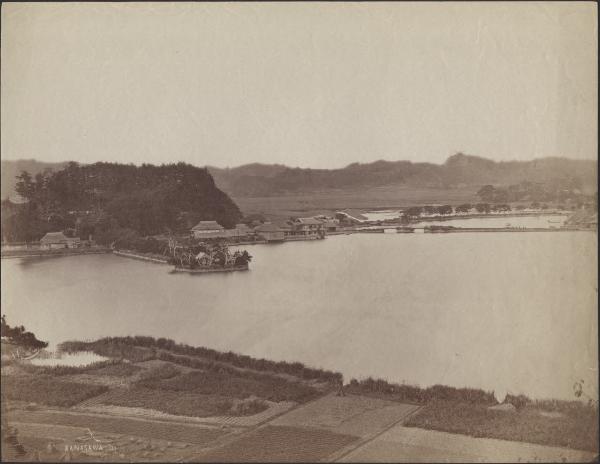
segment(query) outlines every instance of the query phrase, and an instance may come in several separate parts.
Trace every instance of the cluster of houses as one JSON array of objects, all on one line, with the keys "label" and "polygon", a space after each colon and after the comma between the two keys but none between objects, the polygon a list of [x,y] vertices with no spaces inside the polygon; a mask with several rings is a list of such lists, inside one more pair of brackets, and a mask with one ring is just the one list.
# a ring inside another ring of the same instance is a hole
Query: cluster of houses
[{"label": "cluster of houses", "polygon": [[191,229],[192,236],[197,239],[223,239],[236,238],[241,240],[253,238],[270,242],[278,242],[296,240],[303,240],[322,239],[329,233],[335,233],[339,231],[339,220],[324,216],[304,217],[291,219],[283,221],[267,222],[250,226],[243,224],[238,224],[232,229],[226,229],[215,221],[201,221]]}]

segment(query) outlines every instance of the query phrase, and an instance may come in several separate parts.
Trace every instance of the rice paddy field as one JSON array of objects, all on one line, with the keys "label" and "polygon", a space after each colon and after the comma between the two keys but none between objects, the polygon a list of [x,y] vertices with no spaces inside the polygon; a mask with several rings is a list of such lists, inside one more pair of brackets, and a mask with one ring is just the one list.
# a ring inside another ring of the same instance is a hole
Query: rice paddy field
[{"label": "rice paddy field", "polygon": [[278,426],[267,426],[250,433],[227,445],[198,456],[194,457],[194,461],[201,462],[316,462],[325,458],[335,451],[356,441],[357,437],[320,430],[296,427]]}]

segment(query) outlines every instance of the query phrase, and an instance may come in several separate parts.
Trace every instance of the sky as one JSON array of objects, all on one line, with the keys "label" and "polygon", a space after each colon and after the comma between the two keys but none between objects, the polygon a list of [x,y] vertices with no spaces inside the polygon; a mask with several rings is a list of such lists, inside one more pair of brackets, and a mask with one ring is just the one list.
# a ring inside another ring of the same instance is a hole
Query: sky
[{"label": "sky", "polygon": [[597,159],[597,7],[594,2],[400,3],[35,3],[2,5],[1,60],[1,159],[34,158],[43,161],[115,161],[138,164],[184,161],[197,165],[229,167],[255,162],[330,169],[382,159],[441,163],[456,151],[498,160],[522,160],[550,156]]}]

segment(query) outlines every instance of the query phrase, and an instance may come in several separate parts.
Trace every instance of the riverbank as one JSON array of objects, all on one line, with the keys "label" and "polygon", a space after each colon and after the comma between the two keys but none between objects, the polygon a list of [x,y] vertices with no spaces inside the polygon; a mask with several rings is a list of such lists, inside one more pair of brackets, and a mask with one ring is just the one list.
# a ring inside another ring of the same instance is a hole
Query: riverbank
[{"label": "riverbank", "polygon": [[14,258],[37,257],[52,257],[69,256],[111,253],[111,249],[107,247],[91,247],[89,248],[59,249],[41,250],[43,249],[38,248],[15,250],[2,250],[0,254],[1,258]]},{"label": "riverbank", "polygon": [[158,255],[150,253],[144,253],[135,251],[127,250],[113,250],[113,254],[117,256],[123,257],[145,261],[152,262],[160,264],[168,264],[168,260],[163,256]]},{"label": "riverbank", "polygon": [[[306,367],[299,363],[276,362],[203,348],[177,344],[171,340],[146,337],[118,337],[89,342],[66,342],[60,346],[66,352],[89,351],[109,359],[82,367],[70,366],[43,367],[24,362],[2,362],[2,392],[9,422],[25,428],[32,422],[52,425],[53,437],[60,433],[59,426],[83,423],[93,431],[108,430],[105,421],[110,421],[112,434],[124,430],[133,435],[146,436],[150,424],[159,424],[163,434],[171,435],[182,424],[203,426],[205,431],[219,431],[218,437],[230,436],[222,443],[219,438],[212,448],[223,450],[205,457],[222,457],[232,460],[244,459],[243,449],[252,454],[259,448],[268,462],[280,455],[271,438],[285,431],[282,440],[298,445],[303,453],[314,452],[315,447],[320,450],[314,457],[322,459],[328,455],[340,457],[356,449],[400,421],[402,426],[557,447],[566,450],[581,450],[598,453],[598,407],[575,401],[536,401],[509,395],[500,405],[492,393],[478,389],[456,388],[439,385],[427,388],[389,383],[382,380],[350,380],[343,388],[343,396],[338,396],[341,374]],[[268,436],[254,442],[242,441],[243,433],[256,434],[265,427]],[[302,430],[313,430],[310,440],[304,441]],[[173,441],[186,441],[184,433]],[[217,439],[210,434],[202,443]],[[135,456],[145,461],[150,455]],[[322,440],[330,444],[320,449]],[[129,424],[134,417],[138,424]],[[324,431],[322,423],[329,424]]]}]

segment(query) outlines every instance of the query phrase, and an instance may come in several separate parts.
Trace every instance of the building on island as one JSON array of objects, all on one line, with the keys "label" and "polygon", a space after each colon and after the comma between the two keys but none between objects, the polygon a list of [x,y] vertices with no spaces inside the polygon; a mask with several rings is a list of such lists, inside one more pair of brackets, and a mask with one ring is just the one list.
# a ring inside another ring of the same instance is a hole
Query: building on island
[{"label": "building on island", "polygon": [[211,238],[222,238],[227,236],[224,227],[219,224],[215,221],[201,221],[191,229],[191,233],[193,237],[198,239]]},{"label": "building on island", "polygon": [[254,230],[256,234],[259,239],[264,240],[268,242],[280,242],[284,241],[285,237],[284,230],[275,224],[266,223],[256,227]]},{"label": "building on island", "polygon": [[75,248],[79,248],[81,245],[81,241],[79,237],[69,237],[65,236],[63,232],[49,232],[44,235],[40,241],[40,245],[42,249],[52,249]]}]

